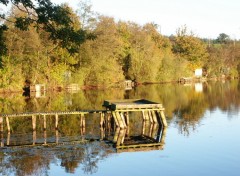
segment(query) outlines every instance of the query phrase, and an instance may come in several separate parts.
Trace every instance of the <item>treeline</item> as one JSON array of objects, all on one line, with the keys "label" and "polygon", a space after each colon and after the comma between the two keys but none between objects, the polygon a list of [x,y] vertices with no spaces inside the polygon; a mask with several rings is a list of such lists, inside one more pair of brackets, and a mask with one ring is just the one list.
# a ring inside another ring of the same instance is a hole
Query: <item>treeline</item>
[{"label": "treeline", "polygon": [[[238,77],[240,68],[239,57],[240,59],[240,45],[238,41],[217,41],[214,43],[197,37],[189,31],[186,26],[179,28],[175,35],[169,37],[161,35],[156,24],[149,23],[142,26],[133,22],[117,21],[112,17],[102,16],[97,14],[91,10],[91,4],[81,1],[76,13],[66,4],[61,5],[67,12],[71,19],[71,29],[75,29],[79,31],[84,31],[82,43],[78,43],[77,47],[73,44],[69,44],[67,40],[74,40],[74,35],[68,35],[68,31],[62,30],[58,40],[51,39],[53,34],[38,26],[32,24],[25,30],[20,29],[13,21],[30,15],[24,11],[24,7],[18,6],[13,6],[8,16],[1,22],[9,28],[0,33],[0,46],[6,46],[1,48],[0,63],[0,89],[13,91],[22,90],[25,84],[46,84],[49,88],[64,87],[71,83],[76,83],[82,86],[92,86],[103,87],[118,86],[122,84],[125,79],[130,79],[139,83],[150,82],[166,82],[179,80],[177,78],[192,76],[195,68],[204,68],[205,76],[210,77],[218,77],[224,75],[228,77]],[[221,34],[220,37],[227,38]],[[88,37],[84,34],[89,34]]]}]

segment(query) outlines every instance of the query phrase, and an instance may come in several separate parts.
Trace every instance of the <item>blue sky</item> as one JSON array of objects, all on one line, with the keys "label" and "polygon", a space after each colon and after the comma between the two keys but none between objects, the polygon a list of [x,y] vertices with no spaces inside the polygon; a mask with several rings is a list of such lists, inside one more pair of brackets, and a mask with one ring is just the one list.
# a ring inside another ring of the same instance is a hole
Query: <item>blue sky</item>
[{"label": "blue sky", "polygon": [[[144,24],[149,22],[153,22],[157,24],[161,27],[161,34],[168,35],[175,34],[177,28],[185,25],[199,37],[212,38],[216,38],[221,33],[225,33],[229,35],[232,39],[240,39],[240,0],[90,0],[93,6],[93,10],[101,14],[106,15],[113,17],[117,20],[131,21],[135,22],[139,24]],[[51,0],[55,3],[60,3],[67,2],[74,8],[76,8],[76,4],[80,1],[76,0]]]}]

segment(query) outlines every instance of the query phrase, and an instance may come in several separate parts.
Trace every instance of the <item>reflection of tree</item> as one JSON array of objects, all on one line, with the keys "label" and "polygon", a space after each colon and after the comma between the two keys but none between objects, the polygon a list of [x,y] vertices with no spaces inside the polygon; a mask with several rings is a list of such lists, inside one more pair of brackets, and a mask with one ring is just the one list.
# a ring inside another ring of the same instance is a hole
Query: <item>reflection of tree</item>
[{"label": "reflection of tree", "polygon": [[63,152],[57,157],[61,158],[61,166],[64,167],[65,167],[65,171],[68,173],[74,173],[76,168],[77,168],[80,162],[82,162],[84,155],[83,157],[83,152],[84,151],[80,150],[69,149],[68,152]]},{"label": "reflection of tree", "polygon": [[4,175],[8,175],[13,174],[17,176],[38,175],[47,175],[49,168],[50,163],[54,163],[58,157],[61,161],[61,166],[64,167],[67,173],[75,173],[75,169],[79,167],[80,164],[82,164],[82,168],[85,173],[89,174],[96,173],[98,168],[97,163],[105,158],[111,153],[113,153],[113,149],[106,144],[98,141],[94,142],[90,142],[86,144],[82,144],[70,145],[54,147],[44,147],[22,148],[4,149],[3,152],[0,152],[0,173]]},{"label": "reflection of tree", "polygon": [[5,154],[4,152],[4,156],[1,160],[1,168],[3,175],[6,174],[6,175],[14,173],[14,175],[18,176],[37,175],[44,175],[46,174],[49,167],[49,164],[52,159],[51,155],[44,155],[44,153],[42,150],[32,149],[18,149],[14,150],[8,150]]},{"label": "reflection of tree", "polygon": [[108,154],[113,152],[113,149],[110,149],[110,147],[100,142],[96,141],[97,142],[90,142],[86,144],[77,146],[64,148],[55,152],[55,154],[61,161],[61,167],[65,167],[65,171],[68,173],[75,173],[75,169],[79,167],[79,164],[82,164],[82,168],[84,172],[88,174],[92,174],[97,172],[98,168],[97,163],[98,165],[99,160],[103,160],[104,158],[108,156]]},{"label": "reflection of tree", "polygon": [[202,118],[208,105],[206,102],[205,97],[204,98],[203,94],[196,94],[196,93],[191,96],[192,99],[190,100],[188,105],[181,108],[174,112],[178,119],[180,120],[178,124],[180,132],[186,134],[184,135],[189,135],[190,131],[188,130],[192,129],[194,131],[201,118]]},{"label": "reflection of tree", "polygon": [[103,145],[98,145],[101,143],[97,142],[93,142],[88,144],[84,147],[84,156],[83,165],[83,169],[85,173],[89,173],[91,174],[96,173],[98,168],[97,163],[101,160],[107,156],[109,151],[107,151]]}]

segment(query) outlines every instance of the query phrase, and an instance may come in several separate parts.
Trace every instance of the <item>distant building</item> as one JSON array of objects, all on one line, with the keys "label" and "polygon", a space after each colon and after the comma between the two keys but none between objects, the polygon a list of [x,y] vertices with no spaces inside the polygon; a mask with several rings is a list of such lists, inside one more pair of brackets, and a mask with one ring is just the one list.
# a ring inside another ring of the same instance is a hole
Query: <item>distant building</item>
[{"label": "distant building", "polygon": [[203,68],[199,68],[195,70],[195,77],[202,77],[203,72],[202,69]]}]

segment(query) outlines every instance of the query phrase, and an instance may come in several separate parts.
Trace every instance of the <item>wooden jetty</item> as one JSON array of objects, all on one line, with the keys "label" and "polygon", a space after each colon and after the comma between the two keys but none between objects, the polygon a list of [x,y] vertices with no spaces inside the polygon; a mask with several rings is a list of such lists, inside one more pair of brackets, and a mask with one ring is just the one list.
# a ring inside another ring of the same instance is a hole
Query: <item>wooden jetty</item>
[{"label": "wooden jetty", "polygon": [[[119,136],[125,136],[125,134],[129,129],[129,112],[141,112],[142,116],[143,124],[143,135],[145,132],[145,124],[151,124],[152,126],[157,125],[161,126],[163,129],[167,127],[167,124],[162,104],[157,103],[150,101],[142,99],[129,99],[127,100],[105,100],[103,104],[104,110],[92,110],[70,111],[46,112],[30,112],[26,113],[6,114],[0,114],[0,132],[1,138],[3,138],[4,128],[4,124],[6,124],[8,134],[9,136],[11,132],[11,128],[9,118],[24,117],[31,117],[32,122],[33,138],[34,139],[36,135],[37,117],[42,117],[44,122],[43,128],[45,132],[47,128],[46,122],[48,116],[55,116],[56,141],[57,143],[59,116],[64,115],[80,115],[80,127],[82,128],[82,132],[84,133],[86,124],[85,119],[87,114],[99,114],[100,120],[100,128],[104,127],[107,128],[113,119],[115,127],[117,133],[119,129],[119,133],[115,141],[118,141],[115,145],[121,148],[134,148],[135,144],[130,145],[123,147],[123,143],[118,140]],[[1,146],[5,146],[3,140],[1,140]],[[151,146],[153,145],[144,144],[143,146]],[[160,144],[154,144],[153,146],[158,146]],[[35,143],[33,141],[33,146]]]},{"label": "wooden jetty", "polygon": [[162,104],[157,103],[143,99],[137,99],[131,100],[126,99],[128,100],[105,100],[103,105],[107,110],[111,112],[112,115],[117,126],[121,128],[122,129],[127,128],[127,127],[129,123],[129,113],[127,112],[142,112],[142,117],[144,121],[149,121],[152,123],[160,123],[165,127],[167,127],[167,124],[166,119],[164,113],[164,109],[162,105]]}]

